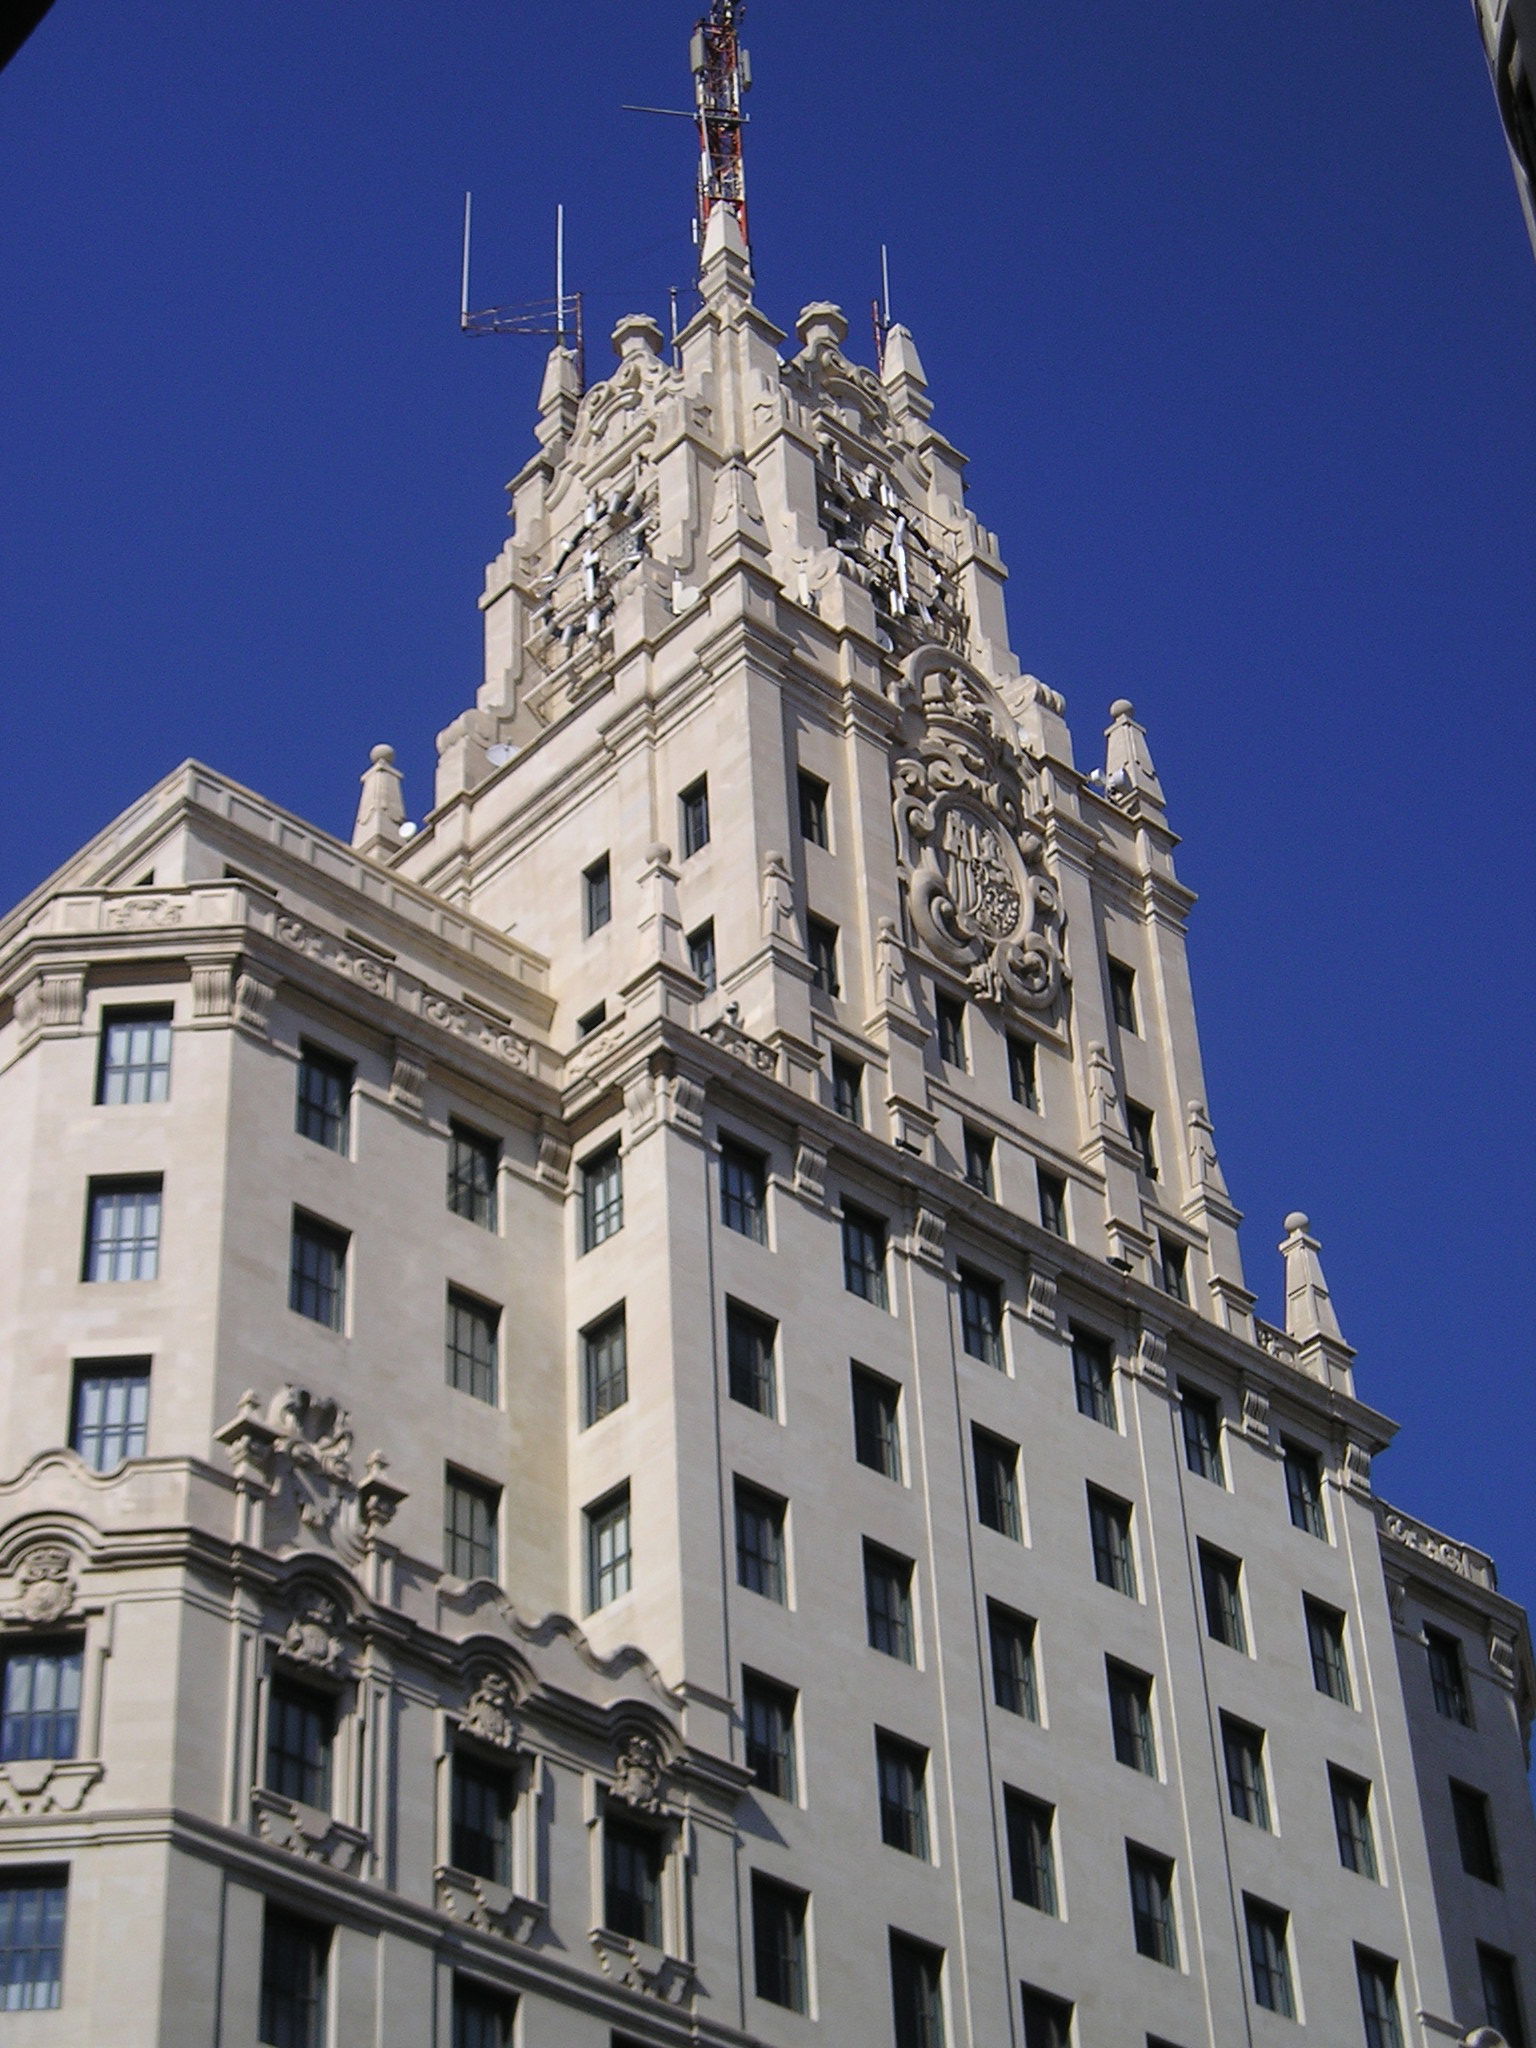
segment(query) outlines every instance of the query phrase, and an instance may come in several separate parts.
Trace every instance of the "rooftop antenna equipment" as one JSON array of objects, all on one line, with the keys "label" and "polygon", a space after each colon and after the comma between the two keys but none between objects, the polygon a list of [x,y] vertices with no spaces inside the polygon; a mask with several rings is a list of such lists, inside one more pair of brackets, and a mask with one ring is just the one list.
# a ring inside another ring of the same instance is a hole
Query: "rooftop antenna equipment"
[{"label": "rooftop antenna equipment", "polygon": [[581,292],[567,293],[565,286],[565,224],[563,203],[556,208],[555,269],[555,298],[531,301],[473,311],[470,306],[470,266],[472,195],[465,193],[461,279],[460,327],[463,332],[476,335],[552,336],[560,347],[574,350],[579,384],[585,388],[583,297]]},{"label": "rooftop antenna equipment", "polygon": [[885,342],[891,326],[890,283],[887,246],[882,242],[880,250],[881,274],[881,296],[870,303],[875,346],[875,359],[877,371],[882,368]]},{"label": "rooftop antenna equipment", "polygon": [[690,62],[695,82],[696,115],[700,145],[698,200],[698,234],[702,235],[716,206],[726,206],[735,214],[744,244],[749,240],[744,174],[742,96],[751,86],[750,58],[739,42],[739,27],[745,12],[744,0],[712,0],[708,13],[697,23],[690,43]]}]

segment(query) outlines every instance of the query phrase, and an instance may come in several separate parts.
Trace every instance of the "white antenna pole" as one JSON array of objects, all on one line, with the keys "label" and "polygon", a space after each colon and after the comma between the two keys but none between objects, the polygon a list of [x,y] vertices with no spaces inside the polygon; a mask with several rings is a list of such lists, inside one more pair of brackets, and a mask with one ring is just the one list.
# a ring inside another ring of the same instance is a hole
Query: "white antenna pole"
[{"label": "white antenna pole", "polygon": [[461,328],[467,326],[469,309],[471,208],[471,194],[466,190],[464,213],[461,288]]},{"label": "white antenna pole", "polygon": [[887,247],[882,242],[881,249],[883,324],[888,328],[891,323],[891,309],[890,286]]},{"label": "white antenna pole", "polygon": [[565,322],[564,247],[564,208],[561,202],[557,207],[556,233],[557,337],[559,346],[564,348],[566,343]]}]

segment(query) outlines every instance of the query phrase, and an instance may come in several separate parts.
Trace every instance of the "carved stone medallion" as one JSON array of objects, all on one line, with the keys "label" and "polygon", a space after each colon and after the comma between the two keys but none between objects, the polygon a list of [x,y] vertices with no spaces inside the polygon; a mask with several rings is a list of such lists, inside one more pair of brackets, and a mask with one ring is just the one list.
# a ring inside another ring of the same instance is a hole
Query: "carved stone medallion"
[{"label": "carved stone medallion", "polygon": [[638,1733],[630,1736],[619,1753],[611,1787],[612,1795],[631,1807],[650,1812],[659,1811],[663,1803],[664,1775],[660,1749],[654,1738]]},{"label": "carved stone medallion", "polygon": [[465,1707],[461,1722],[464,1732],[499,1748],[510,1749],[516,1737],[515,1696],[511,1682],[503,1672],[492,1670],[484,1672]]},{"label": "carved stone medallion", "polygon": [[57,1620],[69,1610],[74,1598],[71,1552],[62,1545],[42,1544],[28,1551],[17,1570],[22,1618],[29,1622],[46,1625]]}]

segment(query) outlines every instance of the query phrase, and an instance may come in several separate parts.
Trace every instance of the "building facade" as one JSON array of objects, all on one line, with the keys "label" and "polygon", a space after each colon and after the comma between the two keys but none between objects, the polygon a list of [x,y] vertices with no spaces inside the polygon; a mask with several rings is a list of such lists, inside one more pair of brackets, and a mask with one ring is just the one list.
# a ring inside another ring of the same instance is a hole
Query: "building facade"
[{"label": "building facade", "polygon": [[1305,1216],[1285,1224],[1286,1328],[1256,1319],[1205,1101],[1171,831],[1145,735],[1122,700],[1092,769],[1076,766],[1062,702],[1009,649],[997,542],[971,515],[910,334],[890,329],[878,374],[851,361],[837,308],[808,306],[790,344],[757,306],[735,212],[718,207],[704,237],[700,307],[670,360],[648,318],[619,323],[613,374],[583,391],[571,352],[552,353],[507,545],[487,573],[485,683],[440,741],[435,807],[413,832],[389,748],[373,750],[350,848],[196,763],[169,776],[0,924],[0,1333],[0,2033],[28,2048],[491,2048],[802,2048],[1203,2048],[1529,2042],[1536,1988],[1536,1854],[1524,1750],[1536,1690],[1526,1626],[1482,1556],[1377,1499],[1370,1464],[1393,1425],[1360,1397]]}]

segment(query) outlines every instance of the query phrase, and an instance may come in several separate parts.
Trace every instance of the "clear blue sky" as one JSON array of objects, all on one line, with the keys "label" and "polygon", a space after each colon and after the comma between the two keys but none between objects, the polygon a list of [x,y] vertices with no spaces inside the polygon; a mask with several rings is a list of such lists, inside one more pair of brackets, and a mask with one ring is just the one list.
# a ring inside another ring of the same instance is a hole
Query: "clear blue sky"
[{"label": "clear blue sky", "polygon": [[[1128,694],[1145,717],[1199,904],[1192,939],[1213,1113],[1263,1310],[1278,1317],[1279,1221],[1294,1206],[1311,1212],[1364,1395],[1405,1424],[1377,1477],[1388,1497],[1499,1555],[1507,1590],[1536,1600],[1533,1331],[1531,693],[1536,627],[1536,285],[1468,0],[1098,3],[755,0],[749,175],[761,304],[785,327],[810,298],[841,299],[863,347],[881,240],[889,242],[896,312],[918,336],[944,431],[972,456],[972,506],[1003,538],[1020,659],[1067,696],[1081,759],[1093,759],[1109,701]],[[432,736],[473,694],[481,570],[504,536],[502,484],[528,454],[539,345],[460,338],[456,330],[461,194],[476,191],[480,299],[550,292],[553,207],[568,206],[572,282],[587,288],[600,370],[612,321],[691,276],[689,128],[620,112],[622,101],[686,104],[690,0],[262,0],[60,0],[0,83],[0,687],[0,900],[12,901],[178,759],[194,754],[344,835],[370,743],[395,742],[417,816],[428,799]]]}]

